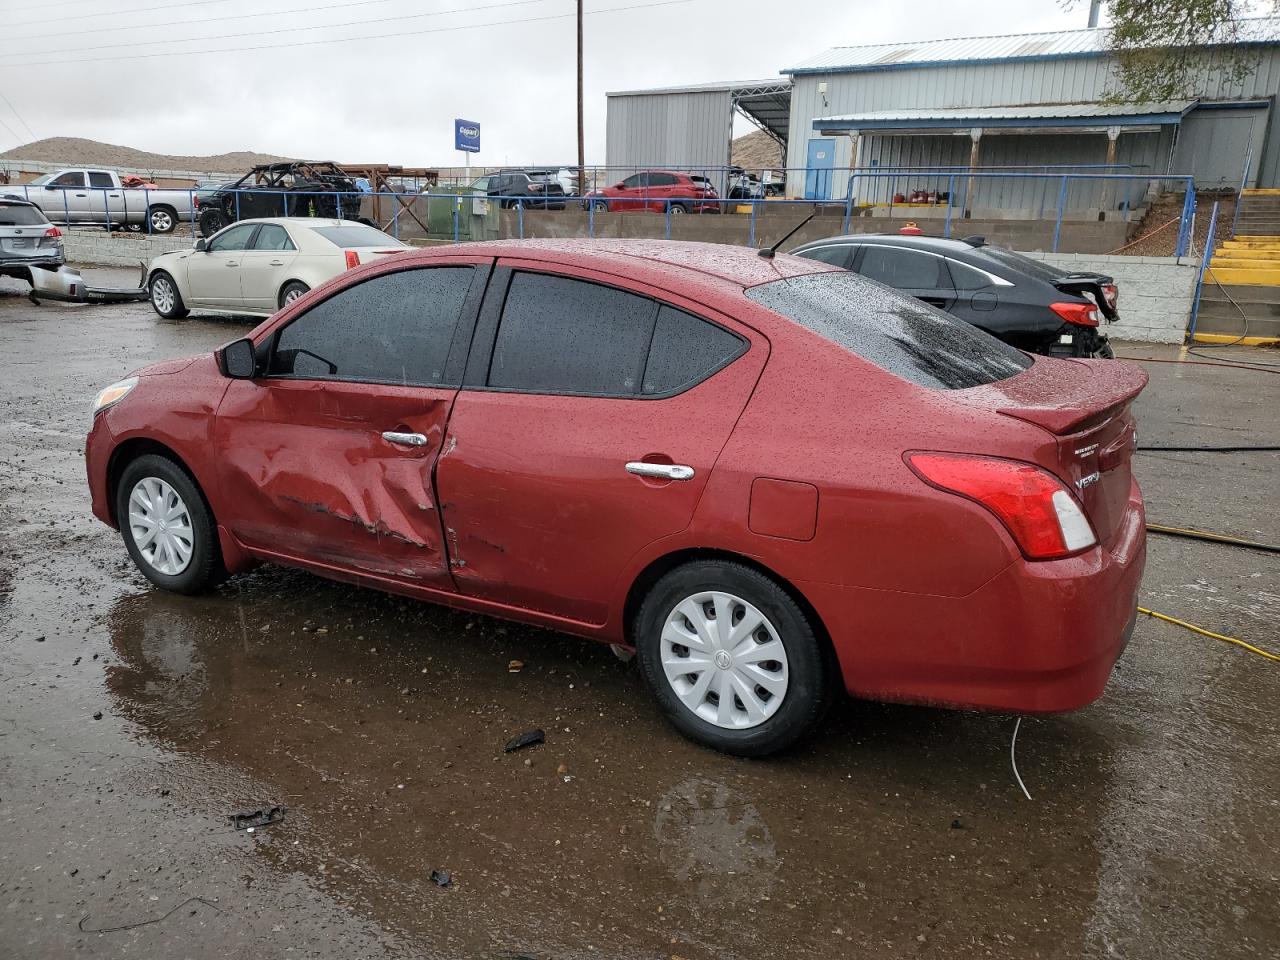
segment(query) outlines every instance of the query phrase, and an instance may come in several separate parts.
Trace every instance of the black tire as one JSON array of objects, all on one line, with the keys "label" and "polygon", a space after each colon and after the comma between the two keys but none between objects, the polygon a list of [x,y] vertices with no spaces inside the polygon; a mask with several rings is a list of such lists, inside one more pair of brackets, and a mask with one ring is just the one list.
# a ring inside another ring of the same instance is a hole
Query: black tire
[{"label": "black tire", "polygon": [[228,224],[221,210],[214,206],[204,207],[200,212],[198,222],[201,237],[210,237]]},{"label": "black tire", "polygon": [[300,281],[290,281],[281,288],[278,298],[278,307],[283,308],[288,303],[309,291],[310,287],[306,284]]},{"label": "black tire", "polygon": [[608,202],[597,200],[595,201],[591,201],[590,205],[590,209],[596,212],[607,213],[609,210]]},{"label": "black tire", "polygon": [[[834,671],[823,644],[805,613],[785,590],[765,574],[736,562],[708,560],[688,563],[667,573],[650,590],[637,613],[632,638],[646,679],[668,719],[682,733],[696,742],[730,754],[746,757],[763,756],[789,748],[816,728],[834,697]],[[787,685],[780,704],[768,718],[754,726],[735,729],[723,728],[699,716],[680,699],[662,667],[662,634],[667,618],[681,602],[703,591],[722,591],[747,602],[765,616],[785,649]]]},{"label": "black tire", "polygon": [[[199,489],[184,470],[167,457],[148,453],[133,460],[123,470],[116,491],[116,515],[127,550],[140,571],[154,584],[169,591],[185,594],[200,593],[222,581],[226,575],[222,560],[213,517]],[[174,573],[163,572],[140,550],[130,518],[130,500],[136,485],[145,480],[160,480],[179,496],[190,522],[189,531],[190,555],[182,569]]]},{"label": "black tire", "polygon": [[161,234],[168,234],[173,232],[176,228],[179,220],[177,212],[174,208],[166,205],[156,205],[149,209],[148,214],[152,233]]},{"label": "black tire", "polygon": [[[159,270],[152,275],[148,282],[148,290],[151,303],[156,312],[165,319],[181,319],[189,316],[189,311],[185,306],[176,283],[172,277],[165,271]],[[172,295],[172,304],[163,310],[161,304],[167,302],[162,291],[163,285],[167,285]]]},{"label": "black tire", "polygon": [[683,203],[671,204],[670,213],[674,215],[677,214],[686,214],[690,212],[688,205]]}]

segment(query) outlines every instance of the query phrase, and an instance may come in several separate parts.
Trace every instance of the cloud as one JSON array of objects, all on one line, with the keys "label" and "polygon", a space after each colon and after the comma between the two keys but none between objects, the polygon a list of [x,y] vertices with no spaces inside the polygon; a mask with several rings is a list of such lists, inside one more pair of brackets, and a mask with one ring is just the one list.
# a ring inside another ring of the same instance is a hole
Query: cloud
[{"label": "cloud", "polygon": [[[341,0],[200,0],[161,7],[157,0],[76,0],[39,7],[29,0],[0,0],[0,87],[38,136],[78,136],[170,154],[200,154],[242,149],[314,158],[444,166],[462,162],[452,148],[452,118],[463,117],[481,122],[483,151],[474,164],[571,163],[576,157],[574,0],[534,0],[506,7],[449,0],[371,0],[324,10]],[[592,12],[632,6],[647,0],[586,0],[584,73],[588,162],[604,162],[605,91],[767,76],[828,46],[1083,27],[1086,10],[1063,11],[1054,1],[992,0],[981,5],[922,0],[906,11],[900,0],[813,0],[801,5],[759,0],[697,0],[647,8]],[[398,36],[301,46],[289,45],[389,33]],[[0,118],[20,134],[23,128],[0,101]],[[0,150],[17,143],[0,127]],[[58,65],[14,66],[58,60]]]}]

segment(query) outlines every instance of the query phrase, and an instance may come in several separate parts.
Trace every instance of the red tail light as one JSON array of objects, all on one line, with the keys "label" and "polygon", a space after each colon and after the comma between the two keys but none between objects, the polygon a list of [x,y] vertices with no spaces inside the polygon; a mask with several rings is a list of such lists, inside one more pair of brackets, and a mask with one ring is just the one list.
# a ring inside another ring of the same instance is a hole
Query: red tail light
[{"label": "red tail light", "polygon": [[346,268],[349,269],[359,266],[360,262],[358,251],[349,249],[344,251],[345,257]]},{"label": "red tail light", "polygon": [[1049,308],[1067,322],[1076,325],[1094,327],[1099,326],[1099,317],[1097,307],[1089,303],[1064,303],[1050,303]]},{"label": "red tail light", "polygon": [[51,226],[44,232],[44,237],[51,238],[59,238],[63,236],[61,230],[56,226]]},{"label": "red tail light", "polygon": [[1109,307],[1114,309],[1118,300],[1118,286],[1113,283],[1102,285],[1104,297]]},{"label": "red tail light", "polygon": [[1094,545],[1096,536],[1079,503],[1064,484],[1049,472],[1031,464],[989,457],[946,453],[909,453],[905,459],[912,470],[926,482],[939,489],[971,499],[985,507],[999,518],[1027,557],[1034,560],[1054,559],[1071,555]]}]

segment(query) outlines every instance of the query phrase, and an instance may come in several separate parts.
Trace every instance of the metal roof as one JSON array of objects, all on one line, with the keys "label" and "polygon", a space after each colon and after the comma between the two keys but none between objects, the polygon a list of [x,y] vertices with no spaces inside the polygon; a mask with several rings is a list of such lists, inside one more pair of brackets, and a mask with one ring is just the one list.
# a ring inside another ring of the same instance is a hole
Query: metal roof
[{"label": "metal roof", "polygon": [[732,107],[738,110],[759,128],[768,133],[785,146],[789,130],[791,90],[792,86],[790,79],[785,77],[753,81],[729,81],[704,84],[608,92],[606,97],[650,96],[707,93],[728,93]]},{"label": "metal roof", "polygon": [[813,130],[832,131],[907,129],[914,130],[930,129],[947,130],[974,127],[994,128],[1009,127],[1074,127],[1107,125],[1124,126],[1178,123],[1185,114],[1197,104],[1196,100],[1118,104],[1099,102],[1018,105],[975,108],[927,109],[906,109],[871,111],[813,120]]},{"label": "metal roof", "polygon": [[[1026,60],[1105,55],[1108,29],[1102,27],[1063,31],[903,42],[871,45],[834,47],[779,72],[788,75],[882,70],[916,66],[982,62],[996,60]],[[1260,17],[1241,20],[1241,41],[1253,44],[1280,44],[1280,17]]]}]

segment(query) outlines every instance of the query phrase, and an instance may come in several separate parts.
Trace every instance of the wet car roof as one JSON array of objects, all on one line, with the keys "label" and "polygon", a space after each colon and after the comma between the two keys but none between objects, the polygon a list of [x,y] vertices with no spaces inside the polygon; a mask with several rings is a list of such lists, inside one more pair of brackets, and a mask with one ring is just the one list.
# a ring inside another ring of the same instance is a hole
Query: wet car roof
[{"label": "wet car roof", "polygon": [[780,253],[772,259],[761,257],[754,248],[702,242],[655,240],[538,239],[489,241],[459,244],[449,248],[433,248],[441,255],[449,252],[490,253],[496,256],[518,256],[562,262],[576,262],[584,266],[594,264],[624,271],[637,261],[710,276],[747,287],[785,278],[832,271],[838,269],[821,262]]}]

